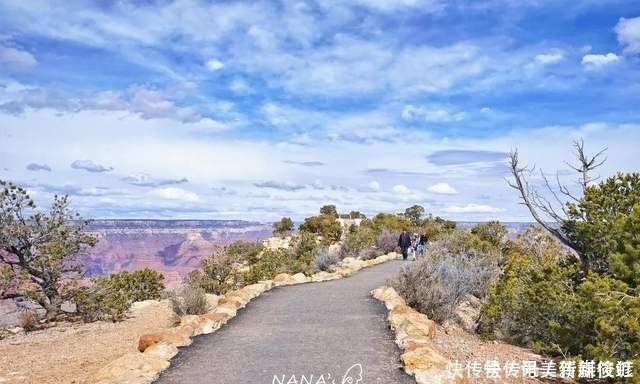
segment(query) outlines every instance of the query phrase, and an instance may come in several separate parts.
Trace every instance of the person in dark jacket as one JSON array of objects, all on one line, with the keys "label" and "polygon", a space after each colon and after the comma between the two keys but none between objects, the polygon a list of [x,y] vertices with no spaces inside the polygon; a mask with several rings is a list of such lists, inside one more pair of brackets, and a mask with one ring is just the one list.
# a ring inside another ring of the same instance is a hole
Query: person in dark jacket
[{"label": "person in dark jacket", "polygon": [[410,248],[411,244],[411,237],[409,233],[405,230],[400,234],[398,241],[398,246],[400,247],[403,259],[403,260],[407,260],[408,254],[408,249]]}]

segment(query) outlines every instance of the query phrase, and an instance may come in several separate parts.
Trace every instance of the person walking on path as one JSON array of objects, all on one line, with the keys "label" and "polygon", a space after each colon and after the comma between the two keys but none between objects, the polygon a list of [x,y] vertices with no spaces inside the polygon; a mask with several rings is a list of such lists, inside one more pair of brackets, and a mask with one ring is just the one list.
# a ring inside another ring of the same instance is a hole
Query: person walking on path
[{"label": "person walking on path", "polygon": [[408,256],[408,250],[411,246],[411,237],[409,233],[405,230],[403,230],[399,237],[398,242],[398,246],[400,247],[403,259],[404,260],[406,261]]}]

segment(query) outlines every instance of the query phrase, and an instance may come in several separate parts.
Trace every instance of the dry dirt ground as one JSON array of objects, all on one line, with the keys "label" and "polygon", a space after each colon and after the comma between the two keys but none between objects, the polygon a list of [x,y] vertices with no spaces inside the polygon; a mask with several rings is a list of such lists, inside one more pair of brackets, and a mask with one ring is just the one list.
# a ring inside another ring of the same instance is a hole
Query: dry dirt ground
[{"label": "dry dirt ground", "polygon": [[80,324],[58,323],[55,327],[26,334],[12,336],[0,341],[0,384],[36,384],[89,384],[86,378],[104,365],[128,352],[135,351],[137,340],[140,334],[169,327],[174,323],[174,315],[167,302],[158,302],[150,301],[136,304],[132,310],[131,317],[120,323],[99,322],[88,324]]},{"label": "dry dirt ground", "polygon": [[[459,361],[464,368],[468,362],[477,362],[483,364],[488,360],[497,360],[502,368],[506,363],[514,361],[519,364],[526,360],[539,362],[545,360],[542,356],[535,354],[532,350],[496,341],[486,341],[477,335],[468,332],[456,326],[437,326],[436,336],[434,342],[442,354],[450,361]],[[506,381],[503,377],[501,380],[481,378],[471,378],[470,383],[494,383],[498,382],[536,384],[540,383],[561,382],[559,379],[554,380],[529,378],[525,379],[521,377],[517,379],[510,378]]]}]

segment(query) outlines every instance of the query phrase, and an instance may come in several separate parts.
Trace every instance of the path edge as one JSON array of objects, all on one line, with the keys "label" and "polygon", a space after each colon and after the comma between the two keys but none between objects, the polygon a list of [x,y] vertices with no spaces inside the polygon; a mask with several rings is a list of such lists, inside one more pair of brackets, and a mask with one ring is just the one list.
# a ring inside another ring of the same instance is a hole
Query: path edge
[{"label": "path edge", "polygon": [[408,306],[403,298],[390,286],[381,286],[371,291],[372,296],[383,303],[389,312],[387,318],[390,328],[395,332],[395,341],[402,351],[401,360],[405,372],[414,377],[418,384],[467,384],[467,379],[462,377],[450,378],[447,369],[448,360],[438,351],[432,340],[435,336],[436,328],[435,322],[423,314]]}]

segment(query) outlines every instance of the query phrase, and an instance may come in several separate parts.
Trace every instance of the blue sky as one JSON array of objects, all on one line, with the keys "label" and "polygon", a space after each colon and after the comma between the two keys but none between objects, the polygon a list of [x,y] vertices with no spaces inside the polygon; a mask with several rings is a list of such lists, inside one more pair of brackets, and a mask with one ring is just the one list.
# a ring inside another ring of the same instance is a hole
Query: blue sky
[{"label": "blue sky", "polygon": [[298,219],[315,212],[324,203],[335,203],[341,211],[394,212],[416,203],[435,214],[458,220],[529,220],[507,183],[506,153],[517,146],[524,161],[561,175],[572,185],[564,161],[571,160],[571,142],[583,137],[589,151],[609,147],[602,175],[640,169],[637,147],[640,142],[640,4],[636,1],[492,0],[481,2],[435,0],[277,1],[177,1],[62,2],[0,1],[0,177],[25,186],[43,204],[56,193],[67,193],[84,216],[103,218],[234,218],[271,220],[287,214]]}]

